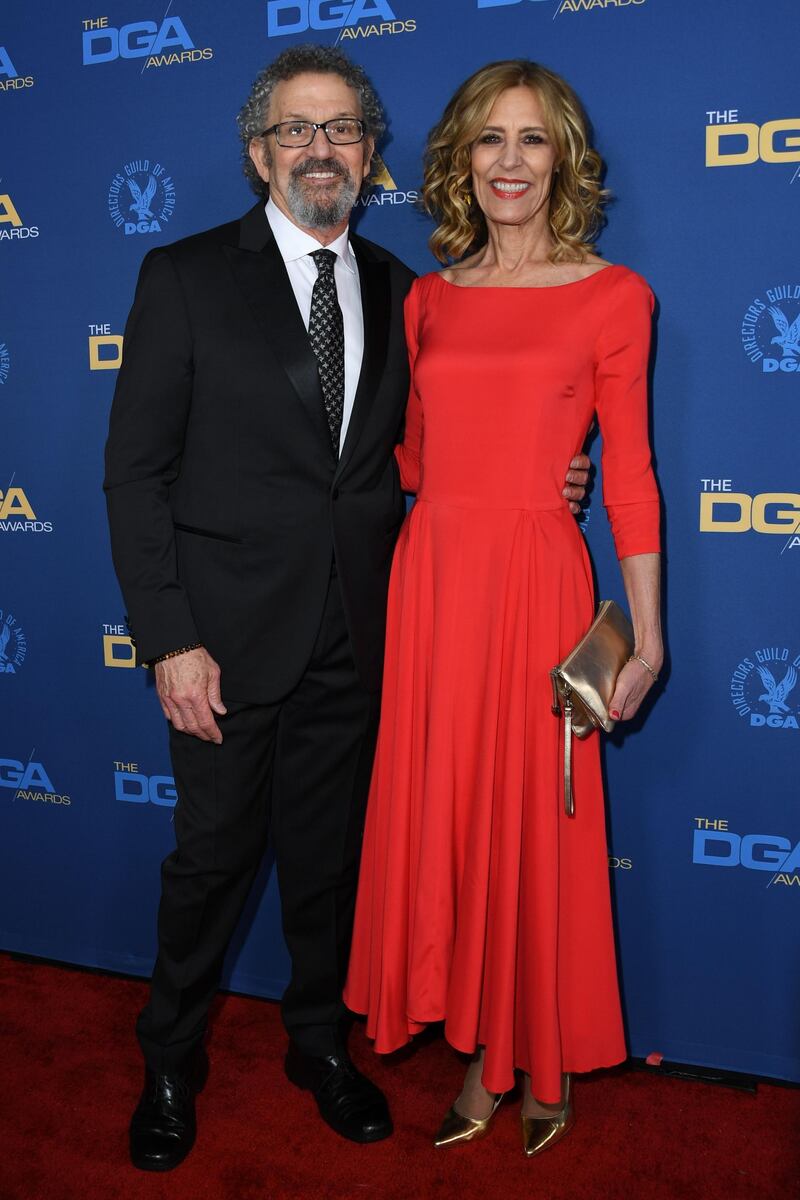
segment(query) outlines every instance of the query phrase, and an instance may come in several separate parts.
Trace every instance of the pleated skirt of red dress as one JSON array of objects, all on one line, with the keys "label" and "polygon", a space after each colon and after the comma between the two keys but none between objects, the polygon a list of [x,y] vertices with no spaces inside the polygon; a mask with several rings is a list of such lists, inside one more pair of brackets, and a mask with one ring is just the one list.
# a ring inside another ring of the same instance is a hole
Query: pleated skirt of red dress
[{"label": "pleated skirt of red dress", "polygon": [[367,1031],[379,1053],[395,1051],[428,1023],[444,1020],[448,1042],[465,1054],[485,1045],[484,1085],[493,1092],[513,1088],[515,1068],[531,1074],[534,1094],[544,1102],[559,1102],[562,1072],[581,1072],[618,1063],[626,1056],[616,972],[598,735],[575,745],[576,817],[565,816],[561,775],[561,722],[552,715],[549,670],[585,631],[593,616],[592,582],[586,549],[568,509],[479,509],[417,501],[401,533],[391,578],[381,724],[368,808],[351,959],[344,1000],[353,1011],[367,1015]]}]

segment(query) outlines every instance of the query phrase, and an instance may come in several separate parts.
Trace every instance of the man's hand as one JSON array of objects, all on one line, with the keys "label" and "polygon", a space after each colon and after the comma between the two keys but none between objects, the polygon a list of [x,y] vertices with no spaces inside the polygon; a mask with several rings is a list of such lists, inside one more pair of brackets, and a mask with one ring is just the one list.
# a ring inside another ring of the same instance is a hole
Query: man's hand
[{"label": "man's hand", "polygon": [[566,477],[567,486],[563,489],[562,494],[569,502],[569,508],[574,515],[579,514],[585,496],[591,462],[588,456],[584,454],[579,454],[570,462]]},{"label": "man's hand", "polygon": [[227,711],[221,699],[220,683],[221,673],[219,667],[204,648],[197,648],[164,660],[155,666],[156,687],[163,713],[176,729],[204,740],[219,744],[223,741],[221,732],[214,718],[214,714],[224,715]]}]

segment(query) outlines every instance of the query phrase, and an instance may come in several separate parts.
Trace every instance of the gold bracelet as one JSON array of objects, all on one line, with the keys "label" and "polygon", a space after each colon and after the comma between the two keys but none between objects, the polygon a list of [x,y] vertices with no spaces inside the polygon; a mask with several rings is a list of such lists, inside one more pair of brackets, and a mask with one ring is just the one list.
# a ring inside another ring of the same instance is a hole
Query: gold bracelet
[{"label": "gold bracelet", "polygon": [[658,675],[652,667],[638,654],[634,654],[628,658],[628,662],[638,661],[653,677],[654,681],[658,681]]},{"label": "gold bracelet", "polygon": [[148,665],[154,666],[162,662],[188,652],[202,647],[202,643],[195,643],[163,654],[153,659]]}]

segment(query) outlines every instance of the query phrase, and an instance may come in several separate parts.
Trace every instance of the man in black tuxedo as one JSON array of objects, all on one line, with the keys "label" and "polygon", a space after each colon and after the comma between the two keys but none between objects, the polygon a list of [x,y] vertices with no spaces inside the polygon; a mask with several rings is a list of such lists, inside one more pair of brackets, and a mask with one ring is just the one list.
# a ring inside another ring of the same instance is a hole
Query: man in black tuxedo
[{"label": "man in black tuxedo", "polygon": [[[281,1008],[290,1039],[285,1068],[290,1081],[313,1092],[322,1116],[339,1134],[359,1142],[379,1141],[393,1129],[384,1096],[351,1064],[343,1034],[342,988],[347,965],[362,827],[377,723],[388,578],[393,547],[405,510],[392,450],[400,436],[409,381],[401,309],[414,275],[393,254],[349,232],[349,219],[383,128],[379,102],[363,71],[334,49],[306,45],[287,50],[259,76],[240,118],[246,170],[261,198],[242,219],[149,253],[142,266],[111,415],[105,479],[114,559],[140,658],[154,665],[158,695],[167,721],[178,799],[175,811],[176,850],[163,862],[158,951],[150,999],[136,1026],[146,1064],[145,1087],[131,1124],[131,1160],[142,1169],[168,1170],[185,1158],[195,1139],[194,1097],[205,1076],[202,1036],[228,945],[269,838],[274,849],[292,974]],[[582,485],[588,460],[574,460],[569,478]]]}]

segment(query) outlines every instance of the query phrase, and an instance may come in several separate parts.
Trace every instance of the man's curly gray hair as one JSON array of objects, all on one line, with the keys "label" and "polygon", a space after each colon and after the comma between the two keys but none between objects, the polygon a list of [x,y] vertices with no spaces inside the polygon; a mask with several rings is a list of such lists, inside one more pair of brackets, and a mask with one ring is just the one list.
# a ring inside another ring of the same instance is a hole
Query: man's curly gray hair
[{"label": "man's curly gray hair", "polygon": [[[353,63],[338,49],[312,44],[304,44],[286,49],[256,77],[249,96],[236,119],[242,144],[242,160],[244,173],[256,193],[265,197],[268,193],[268,186],[258,174],[249,156],[250,141],[261,134],[266,126],[272,93],[277,83],[289,80],[302,73],[337,74],[358,94],[366,135],[373,137],[376,147],[385,129],[385,124],[382,107],[376,92],[362,67]],[[380,169],[380,157],[374,153],[371,174]]]}]

